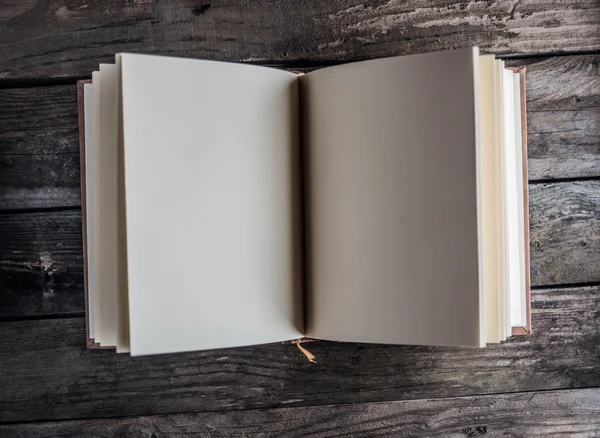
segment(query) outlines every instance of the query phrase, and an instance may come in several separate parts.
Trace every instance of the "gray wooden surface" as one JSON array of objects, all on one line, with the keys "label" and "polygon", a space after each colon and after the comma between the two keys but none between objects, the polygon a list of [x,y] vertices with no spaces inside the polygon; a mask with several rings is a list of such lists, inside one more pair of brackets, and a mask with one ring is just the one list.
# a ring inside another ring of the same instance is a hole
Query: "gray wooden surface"
[{"label": "gray wooden surface", "polygon": [[28,424],[0,425],[0,435],[10,437],[43,437],[52,436],[69,437],[94,436],[110,437],[119,436],[146,437],[217,436],[228,437],[266,436],[291,438],[298,437],[337,437],[342,436],[373,437],[446,437],[450,438],[523,436],[532,437],[565,436],[585,437],[594,436],[600,426],[600,391],[595,388],[563,391],[529,392],[491,396],[457,397],[449,399],[431,399],[346,405],[328,405],[320,407],[288,408],[237,411],[230,413],[212,412],[115,419],[102,419]]},{"label": "gray wooden surface", "polygon": [[99,61],[110,61],[117,51],[136,51],[233,61],[264,63],[330,62],[396,55],[479,45],[487,52],[507,55],[593,51],[600,45],[600,4],[594,0],[562,1],[510,0],[460,1],[437,0],[371,1],[343,0],[339,1],[311,0],[302,1],[230,0],[129,1],[109,0],[96,4],[73,0],[9,1],[0,14],[2,29],[0,36],[0,78],[27,79],[89,75]]},{"label": "gray wooden surface", "polygon": [[[600,5],[597,0],[536,2],[532,0],[463,1],[338,1],[160,1],[0,0],[0,436],[375,436],[599,436],[600,364]],[[318,342],[310,345],[318,363],[309,364],[293,345],[280,344],[135,359],[105,351],[91,351],[84,349],[80,197],[75,82],[122,50],[257,63],[291,69],[311,69],[346,61],[475,45],[528,67],[527,94],[531,228],[533,336],[482,349],[406,347]]]},{"label": "gray wooden surface", "polygon": [[338,404],[417,399],[572,388],[600,387],[600,286],[539,289],[533,292],[532,311],[533,335],[483,349],[371,345],[319,341],[306,346],[317,356],[317,364],[309,363],[293,344],[278,344],[181,354],[133,358],[108,351],[89,351],[84,346],[85,329],[83,318],[67,318],[5,322],[0,325],[0,365],[0,422],[90,418],[174,413]]}]

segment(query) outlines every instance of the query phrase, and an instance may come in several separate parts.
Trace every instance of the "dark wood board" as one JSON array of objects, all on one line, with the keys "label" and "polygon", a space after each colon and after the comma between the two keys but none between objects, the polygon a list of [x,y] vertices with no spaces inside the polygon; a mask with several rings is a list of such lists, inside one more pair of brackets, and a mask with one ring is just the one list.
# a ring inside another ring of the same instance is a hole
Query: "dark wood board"
[{"label": "dark wood board", "polygon": [[43,315],[77,314],[84,312],[82,242],[81,231],[81,213],[77,210],[65,210],[67,211],[0,214],[0,319],[38,316]]},{"label": "dark wood board", "polygon": [[484,349],[393,346],[326,342],[316,342],[306,346],[317,356],[317,363],[309,363],[293,344],[277,344],[180,354],[133,358],[110,351],[95,351],[85,349],[85,318],[74,318],[5,322],[0,324],[0,422],[128,416],[189,412],[269,408],[449,397],[524,391],[536,391],[600,386],[600,286],[535,290],[532,294],[532,316],[534,331],[531,336],[514,338],[505,344],[488,346]]},{"label": "dark wood board", "polygon": [[[0,319],[27,316],[76,313],[83,312],[83,280],[81,226],[81,214],[78,209],[68,210],[0,214]],[[600,181],[571,182],[534,184],[530,186],[531,281],[534,287],[565,284],[599,282],[600,278],[600,187]]]},{"label": "dark wood board", "polygon": [[600,177],[600,55],[556,57],[544,59],[512,60],[507,64],[527,67],[526,89],[527,97],[528,140],[528,168],[530,180],[549,180],[564,178]]},{"label": "dark wood board", "polygon": [[59,86],[9,89],[0,90],[0,210],[74,206],[80,206],[79,169],[79,158],[76,87],[72,85]]},{"label": "dark wood board", "polygon": [[573,182],[551,183],[536,184],[529,187],[530,225],[530,258],[531,284],[534,286],[600,282],[600,181],[577,181]]},{"label": "dark wood board", "polygon": [[[0,90],[0,195],[0,210],[74,206],[80,206],[76,89],[74,85]],[[584,55],[530,60],[512,60],[511,65],[527,65],[527,84],[529,180],[588,177],[600,177],[600,55]]]},{"label": "dark wood board", "polygon": [[302,1],[231,0],[129,1],[82,2],[78,0],[32,1],[6,3],[0,12],[0,79],[7,80],[89,76],[99,63],[109,61],[115,53],[125,51],[146,52],[229,61],[291,63],[352,60],[457,48],[478,45],[486,52],[502,54],[523,54],[598,50],[600,46],[600,4],[592,0],[554,1],[516,0],[476,1],[421,0],[397,1],[378,0],[366,2],[347,0],[333,2],[314,0]]},{"label": "dark wood board", "polygon": [[534,393],[530,392],[471,397],[342,405],[219,412],[192,413],[117,419],[105,419],[0,425],[0,435],[6,438],[36,438],[57,437],[66,438],[86,436],[107,437],[237,437],[260,436],[293,438],[309,436],[319,438],[348,436],[357,437],[394,437],[398,438],[439,437],[451,438],[533,437],[590,437],[600,435],[600,388]]}]

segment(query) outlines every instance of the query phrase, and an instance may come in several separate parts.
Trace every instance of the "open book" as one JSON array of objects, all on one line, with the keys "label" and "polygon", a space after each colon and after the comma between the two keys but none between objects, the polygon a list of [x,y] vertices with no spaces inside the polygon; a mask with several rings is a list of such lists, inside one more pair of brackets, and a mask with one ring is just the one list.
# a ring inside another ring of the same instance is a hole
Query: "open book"
[{"label": "open book", "polygon": [[114,64],[102,64],[90,81],[79,83],[88,347],[111,348],[136,355],[189,351],[284,341],[304,337],[338,341],[430,345],[483,346],[505,340],[509,335],[529,333],[529,274],[524,70],[511,71],[491,55],[480,56],[477,48],[373,60],[330,67],[302,75],[259,66],[135,54],[118,54]]}]

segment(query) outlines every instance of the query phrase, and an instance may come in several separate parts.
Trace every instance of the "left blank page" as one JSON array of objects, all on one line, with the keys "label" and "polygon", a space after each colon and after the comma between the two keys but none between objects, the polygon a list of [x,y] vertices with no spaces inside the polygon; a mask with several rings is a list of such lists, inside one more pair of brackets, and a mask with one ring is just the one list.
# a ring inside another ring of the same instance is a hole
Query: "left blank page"
[{"label": "left blank page", "polygon": [[125,169],[130,337],[132,355],[178,352],[282,341],[303,336],[298,209],[298,92],[296,75],[269,68],[197,60],[126,54],[121,54],[123,128]]}]

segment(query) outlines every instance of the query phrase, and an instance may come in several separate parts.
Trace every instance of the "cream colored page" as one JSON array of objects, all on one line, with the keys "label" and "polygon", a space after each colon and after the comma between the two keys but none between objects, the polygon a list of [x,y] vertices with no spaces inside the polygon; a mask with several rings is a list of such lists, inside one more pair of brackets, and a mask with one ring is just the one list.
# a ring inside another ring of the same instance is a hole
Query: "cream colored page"
[{"label": "cream colored page", "polygon": [[506,325],[508,310],[506,305],[508,292],[507,285],[506,250],[506,219],[504,206],[505,202],[504,181],[505,165],[504,167],[503,150],[504,123],[503,116],[503,74],[504,68],[502,60],[496,60],[495,65],[495,73],[494,77],[495,85],[495,96],[496,132],[495,136],[496,144],[496,190],[497,212],[498,272],[498,318],[500,325],[500,333],[502,341],[506,339],[510,326]]},{"label": "cream colored page", "polygon": [[514,113],[514,93],[513,74],[512,70],[504,69],[503,74],[503,105],[505,126],[504,131],[505,190],[506,214],[506,256],[508,297],[507,326],[511,336],[512,318],[517,315],[513,313],[517,308],[512,301],[520,299],[520,258],[519,253],[523,250],[519,246],[519,220],[517,163],[516,159]]},{"label": "cream colored page", "polygon": [[485,310],[485,328],[486,342],[495,343],[500,342],[501,338],[498,317],[498,255],[497,251],[496,172],[495,141],[495,126],[494,65],[495,59],[494,55],[485,55],[480,57],[479,93],[480,137],[481,183],[482,231],[483,249],[482,254],[484,269],[483,275],[485,298],[484,302]]},{"label": "cream colored page", "polygon": [[89,228],[93,245],[89,247],[93,254],[88,269],[94,273],[90,280],[90,291],[93,296],[93,307],[90,307],[89,311],[93,311],[93,318],[90,317],[90,321],[94,320],[94,339],[96,343],[102,343],[101,308],[102,297],[100,293],[100,280],[96,274],[100,268],[100,255],[101,251],[99,249],[102,245],[97,224],[100,217],[100,212],[98,208],[100,195],[100,146],[100,94],[101,90],[100,75],[99,71],[92,72],[92,81],[93,85],[92,94],[92,108],[93,112],[91,129],[92,139],[91,151],[86,157],[86,162],[91,164],[93,169],[86,181],[87,187],[91,189],[91,200],[95,206],[92,210],[93,217],[87,218],[89,227],[90,219],[93,225]]},{"label": "cream colored page", "polygon": [[483,311],[479,296],[476,158],[476,107],[475,48],[455,51],[369,61],[324,69],[301,77],[301,86],[308,168],[309,291],[307,336],[342,341],[435,345],[481,345],[480,311]]},{"label": "cream colored page", "polygon": [[303,336],[298,234],[298,124],[297,78],[294,74],[260,67],[195,60],[125,54],[121,56],[125,166],[130,334],[132,355],[188,351],[282,341]]},{"label": "cream colored page", "polygon": [[101,295],[100,310],[102,344],[106,346],[117,346],[117,338],[121,328],[119,322],[119,297],[122,292],[119,274],[121,259],[119,249],[120,245],[119,236],[119,221],[120,211],[118,207],[119,192],[118,175],[118,165],[119,157],[118,153],[117,86],[117,69],[116,65],[100,64],[100,83],[99,108],[100,112],[99,129],[99,140],[96,158],[97,170],[94,174],[97,207],[96,211],[94,243],[96,247],[96,263],[94,267],[97,288],[96,292]]},{"label": "cream colored page", "polygon": [[118,271],[118,287],[119,291],[117,305],[118,330],[116,346],[117,353],[123,353],[130,352],[129,337],[129,320],[128,297],[127,270],[127,256],[126,235],[125,200],[124,159],[122,121],[121,88],[121,59],[118,54],[116,57],[116,74],[113,78],[115,82],[116,109],[117,113],[116,116],[117,124],[115,127],[117,131],[117,178],[118,192],[117,207],[119,216],[118,219],[118,241],[119,245],[117,249],[119,262]]},{"label": "cream colored page", "polygon": [[515,128],[515,148],[516,164],[517,194],[518,222],[518,240],[520,269],[519,274],[519,295],[511,301],[518,310],[515,311],[515,315],[511,314],[511,326],[523,326],[527,325],[526,280],[525,246],[529,242],[525,243],[524,198],[523,161],[523,152],[521,118],[521,85],[519,73],[514,73],[514,78],[513,82],[514,88],[514,108],[513,112]]},{"label": "cream colored page", "polygon": [[94,170],[92,153],[93,143],[92,126],[94,117],[93,102],[93,84],[84,84],[83,88],[84,96],[84,123],[85,153],[86,159],[85,163],[86,195],[85,201],[86,207],[86,230],[87,284],[88,308],[89,336],[95,339],[95,323],[94,268],[94,249],[95,247],[93,235],[94,225],[94,211],[93,180]]}]

